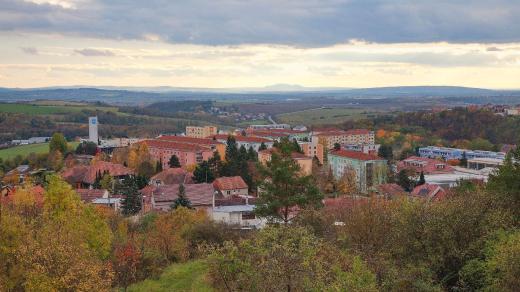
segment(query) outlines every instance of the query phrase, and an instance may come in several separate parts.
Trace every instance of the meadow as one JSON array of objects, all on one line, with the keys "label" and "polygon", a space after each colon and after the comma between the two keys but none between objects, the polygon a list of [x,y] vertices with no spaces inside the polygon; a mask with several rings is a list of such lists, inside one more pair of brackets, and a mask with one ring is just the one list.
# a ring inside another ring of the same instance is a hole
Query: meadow
[{"label": "meadow", "polygon": [[44,104],[14,103],[0,103],[0,112],[7,113],[18,113],[30,115],[47,115],[64,114],[72,112],[79,112],[84,109],[89,110],[97,110],[110,111],[117,112],[119,108],[115,107],[95,106],[78,104],[73,105],[63,104],[56,104],[48,102]]},{"label": "meadow", "polygon": [[208,268],[206,263],[202,260],[195,260],[184,263],[177,263],[172,265],[165,269],[165,270],[158,279],[148,279],[130,286],[127,291],[194,291],[215,291],[208,282],[207,276]]},{"label": "meadow", "polygon": [[[46,153],[49,151],[49,147],[48,143],[40,143],[36,144],[22,145],[0,150],[0,159],[6,160],[7,159],[11,159],[19,155],[25,157],[31,153],[37,153],[35,154]],[[79,143],[77,142],[69,142],[68,145],[71,150],[75,149]]]},{"label": "meadow", "polygon": [[308,125],[339,124],[347,120],[358,119],[376,115],[380,112],[374,111],[370,111],[366,109],[354,108],[325,108],[320,108],[310,109],[287,113],[280,114],[275,117],[278,123],[287,123],[293,125],[301,124]]}]

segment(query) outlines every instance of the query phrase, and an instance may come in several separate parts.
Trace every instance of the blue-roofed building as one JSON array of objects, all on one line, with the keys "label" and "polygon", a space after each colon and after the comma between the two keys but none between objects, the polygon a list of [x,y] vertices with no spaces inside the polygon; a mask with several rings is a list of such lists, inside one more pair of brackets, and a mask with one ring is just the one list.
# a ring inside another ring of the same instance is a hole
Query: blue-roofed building
[{"label": "blue-roofed building", "polygon": [[502,152],[498,152],[477,150],[472,150],[444,147],[428,146],[419,148],[418,152],[420,157],[435,158],[442,158],[446,160],[457,159],[461,159],[465,153],[467,159],[484,158],[505,159],[506,153]]}]

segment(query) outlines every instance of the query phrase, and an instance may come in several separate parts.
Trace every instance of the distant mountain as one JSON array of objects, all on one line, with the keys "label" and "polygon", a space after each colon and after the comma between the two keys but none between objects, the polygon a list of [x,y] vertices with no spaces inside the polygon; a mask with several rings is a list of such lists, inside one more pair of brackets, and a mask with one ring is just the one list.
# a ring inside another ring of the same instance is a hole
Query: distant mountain
[{"label": "distant mountain", "polygon": [[0,101],[26,101],[42,99],[55,100],[98,101],[115,104],[147,104],[160,101],[177,100],[216,100],[229,99],[257,101],[300,99],[326,98],[337,99],[404,98],[408,99],[419,98],[455,98],[462,99],[466,102],[483,103],[504,100],[508,103],[520,103],[520,90],[496,90],[451,86],[409,86],[366,88],[340,88],[304,87],[299,85],[277,84],[272,86],[253,88],[224,88],[220,89],[204,88],[182,88],[165,86],[157,87],[84,87],[77,86],[23,89],[0,88]]}]

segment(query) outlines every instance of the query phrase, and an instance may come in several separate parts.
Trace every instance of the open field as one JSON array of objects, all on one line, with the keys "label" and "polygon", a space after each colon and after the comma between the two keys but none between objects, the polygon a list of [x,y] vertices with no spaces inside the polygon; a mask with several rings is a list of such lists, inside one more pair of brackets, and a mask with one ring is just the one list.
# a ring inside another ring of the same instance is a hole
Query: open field
[{"label": "open field", "polygon": [[15,103],[0,103],[0,112],[11,113],[21,113],[31,115],[44,115],[63,114],[73,112],[78,112],[85,109],[88,110],[95,110],[97,109],[105,111],[110,111],[117,112],[119,108],[115,107],[100,107],[89,105],[45,105],[37,104]]},{"label": "open field", "polygon": [[[24,157],[31,153],[35,153],[37,154],[44,153],[48,152],[49,148],[48,143],[40,143],[38,144],[22,145],[0,150],[0,158],[4,160],[13,158],[19,155]],[[70,149],[75,149],[79,143],[77,142],[69,142],[68,144]]]},{"label": "open field", "polygon": [[312,125],[335,124],[341,123],[347,120],[363,118],[372,115],[376,115],[380,112],[374,111],[370,111],[366,109],[352,108],[314,108],[316,109],[311,109],[288,113],[280,114],[276,116],[276,120],[281,123],[287,123],[293,125],[297,124]]},{"label": "open field", "polygon": [[196,260],[185,263],[174,264],[168,267],[161,275],[159,279],[153,280],[149,279],[133,285],[128,288],[128,291],[194,291],[214,291],[208,282],[207,275],[208,268],[205,262],[201,260]]}]

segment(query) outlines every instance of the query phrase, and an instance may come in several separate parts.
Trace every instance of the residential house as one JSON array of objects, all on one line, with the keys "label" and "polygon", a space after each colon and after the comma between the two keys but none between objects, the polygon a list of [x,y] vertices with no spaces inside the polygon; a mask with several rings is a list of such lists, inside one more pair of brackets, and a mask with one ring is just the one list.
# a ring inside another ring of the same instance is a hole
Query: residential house
[{"label": "residential house", "polygon": [[[213,206],[214,196],[214,189],[212,184],[203,183],[201,184],[190,184],[184,185],[185,188],[186,198],[191,202],[191,206],[197,209],[203,209],[209,212]],[[178,197],[179,189],[179,184],[174,184],[172,185],[150,186],[146,191],[147,193],[142,195],[150,194],[151,200],[153,210],[167,211],[171,209],[171,206]]]},{"label": "residential house", "polygon": [[387,161],[376,156],[354,151],[342,150],[337,150],[329,153],[328,156],[328,162],[331,168],[333,174],[336,179],[340,179],[348,171],[352,171],[355,176],[359,192],[367,193],[371,187],[385,183],[387,176]]},{"label": "residential house", "polygon": [[235,225],[243,229],[259,229],[265,226],[266,220],[256,216],[254,210],[255,205],[244,204],[246,205],[239,205],[217,206],[213,207],[212,212],[212,218],[214,221],[231,225]]},{"label": "residential house", "polygon": [[120,209],[122,200],[121,196],[114,196],[109,193],[108,190],[102,189],[77,189],[76,191],[80,197],[81,200],[86,203],[90,203],[96,205],[103,206],[114,209],[116,211]]},{"label": "residential house", "polygon": [[242,196],[240,195],[248,196],[248,186],[243,179],[239,176],[234,176],[232,177],[221,177],[216,179],[213,183],[214,189],[221,195],[225,197],[236,196]]},{"label": "residential house", "polygon": [[454,168],[447,163],[439,160],[416,156],[412,156],[398,162],[397,167],[397,171],[405,170],[405,169],[413,171],[413,173],[419,175],[421,172],[426,175],[429,174],[435,174],[452,173],[455,171]]},{"label": "residential house", "polygon": [[7,185],[15,185],[24,183],[26,176],[27,178],[30,174],[30,170],[31,170],[29,165],[20,165],[15,168],[7,172],[4,176],[2,180],[3,183]]},{"label": "residential house", "polygon": [[93,164],[88,166],[82,165],[76,166],[69,168],[65,169],[61,174],[65,181],[77,188],[91,188],[95,181],[98,176],[107,173],[111,176],[116,179],[122,179],[130,175],[134,175],[134,171],[128,168],[123,165],[109,162],[102,161],[98,161]]},{"label": "residential house", "polygon": [[412,196],[417,198],[421,198],[429,200],[439,200],[445,198],[447,193],[446,192],[441,186],[433,184],[431,184],[425,183],[427,184],[420,185],[415,187],[411,193]]},{"label": "residential house", "polygon": [[407,192],[399,185],[394,183],[389,183],[385,184],[381,184],[376,186],[374,192],[374,194],[380,197],[387,199],[393,199],[401,197],[405,197],[407,196]]},{"label": "residential house", "polygon": [[150,178],[150,185],[160,185],[183,184],[193,184],[193,175],[185,170],[181,168],[168,168],[158,173]]}]

